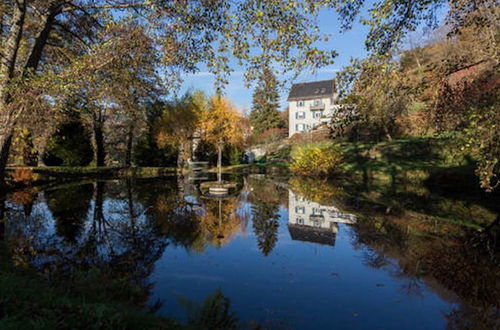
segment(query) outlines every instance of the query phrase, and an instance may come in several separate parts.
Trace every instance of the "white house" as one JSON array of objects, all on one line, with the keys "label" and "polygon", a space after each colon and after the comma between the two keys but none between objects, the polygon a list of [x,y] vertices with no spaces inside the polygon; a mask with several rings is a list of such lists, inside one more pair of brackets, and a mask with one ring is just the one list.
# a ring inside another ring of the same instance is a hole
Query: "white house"
[{"label": "white house", "polygon": [[289,189],[289,197],[288,230],[293,240],[297,240],[329,245],[334,245],[336,236],[339,229],[339,223],[348,224],[352,224],[356,223],[357,219],[355,215],[341,212],[339,209],[333,206],[325,206],[315,202],[306,199]]},{"label": "white house", "polygon": [[339,96],[335,84],[334,80],[325,80],[323,81],[309,82],[294,84],[292,87],[288,97],[289,119],[289,138],[296,133],[306,132],[323,122],[328,122],[335,113],[338,103]]}]

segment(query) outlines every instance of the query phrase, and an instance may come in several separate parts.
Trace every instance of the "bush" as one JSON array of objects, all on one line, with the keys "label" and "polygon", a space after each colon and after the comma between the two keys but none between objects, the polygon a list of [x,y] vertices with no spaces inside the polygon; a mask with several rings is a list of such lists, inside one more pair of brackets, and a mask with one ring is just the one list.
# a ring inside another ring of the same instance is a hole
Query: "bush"
[{"label": "bush", "polygon": [[305,144],[294,147],[291,154],[292,161],[290,168],[294,173],[301,176],[320,177],[328,177],[342,172],[342,166],[343,154],[338,146],[330,143],[322,143],[320,144]]},{"label": "bush", "polygon": [[164,167],[175,166],[177,161],[177,150],[174,148],[168,146],[164,148],[159,148],[153,138],[151,134],[147,133],[140,136],[138,140],[134,149],[134,156],[135,162],[138,166],[147,167]]},{"label": "bush", "polygon": [[289,131],[285,128],[272,128],[267,130],[266,130],[257,136],[254,137],[254,142],[257,144],[267,144],[280,141],[281,140],[287,137]]},{"label": "bush", "polygon": [[48,140],[43,159],[45,164],[51,166],[88,166],[93,159],[93,149],[91,139],[91,135],[81,122],[77,120],[64,123],[59,126],[55,134]]},{"label": "bush", "polygon": [[241,164],[243,152],[238,148],[234,147],[229,147],[228,153],[228,161],[229,165],[237,165]]},{"label": "bush", "polygon": [[11,180],[15,183],[29,184],[29,183],[33,181],[33,173],[31,169],[27,168],[15,168],[13,172],[12,170],[11,176]]}]

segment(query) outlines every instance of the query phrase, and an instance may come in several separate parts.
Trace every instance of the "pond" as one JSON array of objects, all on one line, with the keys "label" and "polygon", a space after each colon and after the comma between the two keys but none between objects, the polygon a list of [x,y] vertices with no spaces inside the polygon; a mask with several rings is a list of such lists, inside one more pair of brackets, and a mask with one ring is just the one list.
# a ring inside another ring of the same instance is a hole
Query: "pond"
[{"label": "pond", "polygon": [[500,273],[498,246],[500,204],[498,198],[472,193],[464,197],[461,193],[417,185],[379,184],[339,182],[273,177],[261,174],[236,175],[230,178],[239,182],[239,189],[234,195],[222,198],[206,197],[199,191],[199,184],[211,175],[202,173],[195,176],[149,180],[115,180],[75,182],[17,191],[7,196],[4,234],[16,264],[32,267],[51,280],[68,277],[76,271],[89,272],[96,269],[133,282],[140,288],[142,297],[138,304],[157,313],[196,325],[219,321],[227,327],[289,329],[423,329],[464,328],[491,329],[499,327]]}]

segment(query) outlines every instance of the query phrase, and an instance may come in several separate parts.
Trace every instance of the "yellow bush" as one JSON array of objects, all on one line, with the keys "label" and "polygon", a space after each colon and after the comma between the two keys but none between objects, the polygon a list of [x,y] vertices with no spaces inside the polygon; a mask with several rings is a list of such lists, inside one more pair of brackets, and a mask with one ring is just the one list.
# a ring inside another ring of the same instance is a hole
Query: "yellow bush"
[{"label": "yellow bush", "polygon": [[328,177],[340,173],[342,170],[342,162],[343,156],[341,150],[336,146],[330,143],[324,143],[322,144],[307,144],[294,147],[291,154],[292,162],[290,168],[295,174],[303,176],[320,177]]},{"label": "yellow bush", "polygon": [[15,168],[11,173],[11,178],[13,182],[18,183],[28,184],[33,181],[33,173],[31,169],[27,168]]}]

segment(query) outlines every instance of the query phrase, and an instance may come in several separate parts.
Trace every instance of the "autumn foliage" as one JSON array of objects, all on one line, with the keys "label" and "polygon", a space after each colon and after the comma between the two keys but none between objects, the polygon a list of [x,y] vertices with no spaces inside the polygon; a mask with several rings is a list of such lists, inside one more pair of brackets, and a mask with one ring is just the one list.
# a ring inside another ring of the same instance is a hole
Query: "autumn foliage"
[{"label": "autumn foliage", "polygon": [[339,173],[343,170],[341,166],[342,160],[342,153],[337,146],[329,143],[324,143],[322,144],[308,144],[296,146],[292,151],[291,157],[292,159],[292,163],[290,167],[294,174],[302,176],[319,177],[328,177]]}]

